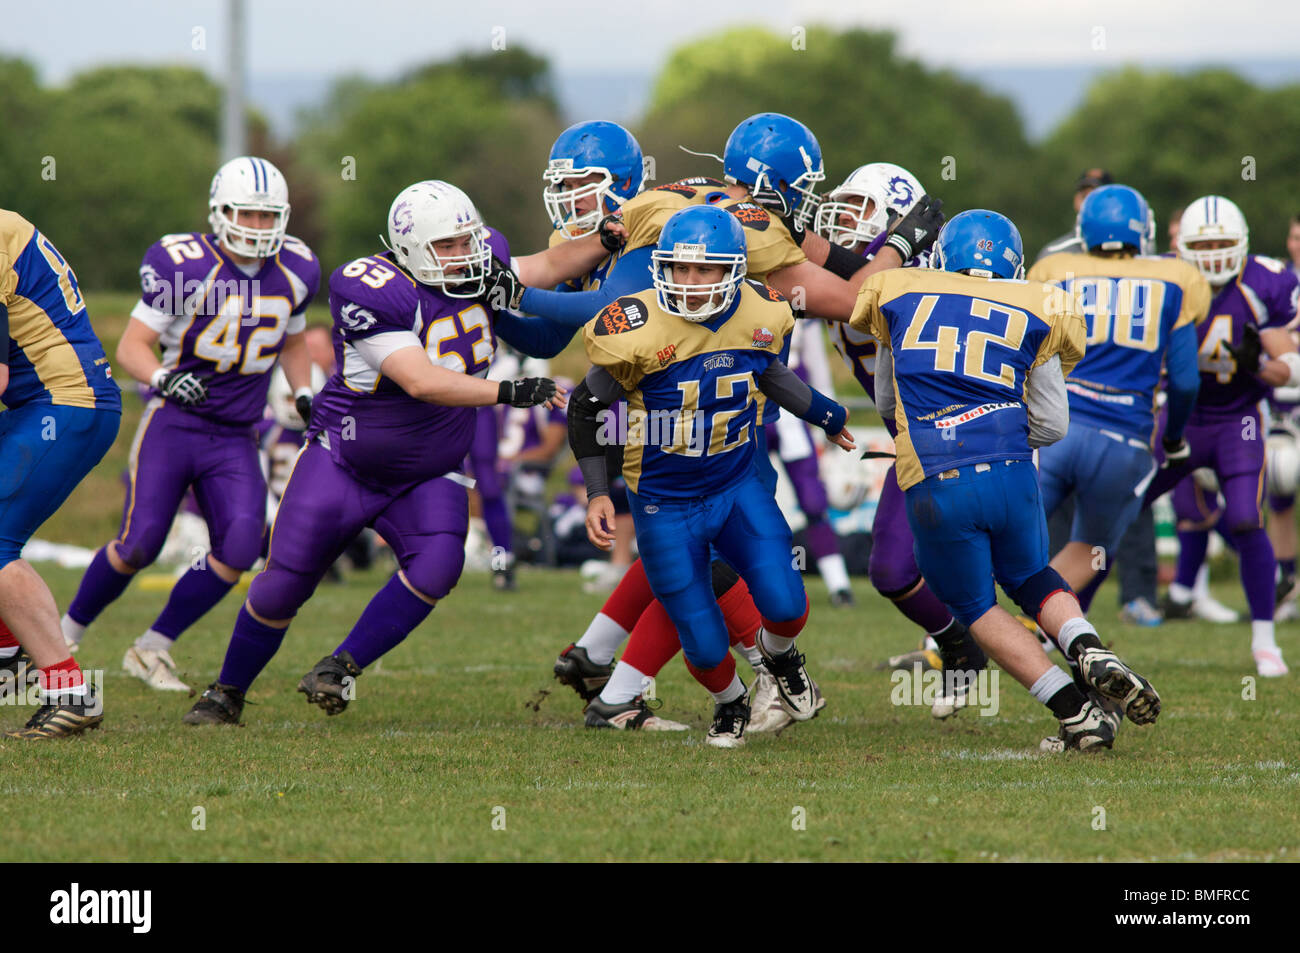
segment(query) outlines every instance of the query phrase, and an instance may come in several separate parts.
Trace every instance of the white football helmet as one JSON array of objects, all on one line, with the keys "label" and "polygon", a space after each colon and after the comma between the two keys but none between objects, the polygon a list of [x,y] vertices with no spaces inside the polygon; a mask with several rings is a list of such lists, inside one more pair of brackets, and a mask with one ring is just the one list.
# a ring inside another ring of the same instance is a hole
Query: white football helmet
[{"label": "white football helmet", "polygon": [[[815,223],[815,230],[830,242],[846,247],[869,243],[891,225],[894,218],[905,216],[924,194],[924,188],[911,173],[896,164],[879,162],[860,166],[837,188],[828,193],[818,208]],[[841,216],[851,217],[853,224],[842,224]]]},{"label": "white football helmet", "polygon": [[[285,237],[290,213],[287,184],[281,172],[270,162],[258,157],[242,156],[225,163],[212,178],[209,201],[209,223],[219,241],[233,254],[251,258],[267,258],[279,253]],[[236,224],[232,217],[239,211],[270,211],[276,214],[275,224],[265,229]]]},{"label": "white football helmet", "polygon": [[1300,485],[1300,432],[1295,423],[1285,417],[1273,420],[1266,444],[1266,462],[1268,491],[1272,496],[1285,497],[1295,496]]},{"label": "white football helmet", "polygon": [[[1189,205],[1182,215],[1177,246],[1179,256],[1195,265],[1212,286],[1221,286],[1239,275],[1244,267],[1248,250],[1249,234],[1247,223],[1240,209],[1230,200],[1221,196],[1212,195],[1199,198]],[[1210,240],[1227,240],[1233,242],[1229,247],[1214,249],[1196,249],[1193,245]]]},{"label": "white football helmet", "polygon": [[[492,254],[487,242],[488,232],[475,206],[466,194],[456,187],[440,180],[427,180],[410,185],[395,198],[388,215],[388,245],[398,265],[404,268],[420,283],[437,288],[451,298],[475,298],[483,294]],[[469,250],[463,255],[439,256],[432,245],[441,240],[467,237],[471,240]]]},{"label": "white football helmet", "polygon": [[[307,425],[299,416],[296,408],[295,397],[282,367],[278,363],[272,373],[268,394],[268,406],[276,422],[286,430],[303,431]],[[326,378],[324,373],[314,362],[311,366],[311,387],[313,395],[318,394],[325,385]]]}]

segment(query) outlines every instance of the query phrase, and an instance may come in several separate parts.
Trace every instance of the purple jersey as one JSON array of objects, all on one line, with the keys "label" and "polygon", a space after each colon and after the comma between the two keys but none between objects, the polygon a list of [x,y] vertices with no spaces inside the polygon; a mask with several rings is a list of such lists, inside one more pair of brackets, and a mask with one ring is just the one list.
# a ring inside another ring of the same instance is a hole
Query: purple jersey
[{"label": "purple jersey", "polygon": [[1197,326],[1201,385],[1193,421],[1201,421],[1205,417],[1234,416],[1251,409],[1269,393],[1269,388],[1251,374],[1237,373],[1236,363],[1226,346],[1241,346],[1245,326],[1253,325],[1261,329],[1286,329],[1296,320],[1297,297],[1300,292],[1296,276],[1280,262],[1271,258],[1248,255],[1242,273],[1215,294],[1206,318]]},{"label": "purple jersey", "polygon": [[[456,470],[468,452],[474,432],[477,408],[441,406],[411,398],[394,382],[384,377],[371,362],[404,346],[423,346],[433,364],[478,377],[485,377],[495,349],[494,314],[482,300],[449,298],[434,288],[418,284],[386,253],[358,259],[334,271],[328,284],[337,370],[313,402],[313,421],[306,438],[322,440],[335,463],[363,483],[396,492]],[[501,235],[490,228],[489,246],[501,261],[510,261],[509,245]]]},{"label": "purple jersey", "polygon": [[223,424],[251,425],[262,418],[272,371],[286,336],[305,329],[303,313],[320,286],[320,264],[310,249],[298,239],[287,236],[279,253],[247,271],[234,263],[212,234],[183,233],[164,236],[146,252],[140,269],[142,296],[130,315],[159,334],[164,368],[190,372],[207,380],[208,400],[200,406],[182,408],[187,412]]},{"label": "purple jersey", "polygon": [[[553,408],[549,410],[540,405],[530,408],[518,408],[506,406],[497,409],[501,415],[499,453],[502,458],[513,458],[523,452],[542,445],[543,428],[559,424],[567,427],[567,414],[564,408]],[[571,389],[570,385],[562,384]]]},{"label": "purple jersey", "polygon": [[304,443],[304,431],[286,428],[272,418],[266,418],[255,425],[255,431],[262,456],[268,489],[277,501],[282,497],[295,461]]}]

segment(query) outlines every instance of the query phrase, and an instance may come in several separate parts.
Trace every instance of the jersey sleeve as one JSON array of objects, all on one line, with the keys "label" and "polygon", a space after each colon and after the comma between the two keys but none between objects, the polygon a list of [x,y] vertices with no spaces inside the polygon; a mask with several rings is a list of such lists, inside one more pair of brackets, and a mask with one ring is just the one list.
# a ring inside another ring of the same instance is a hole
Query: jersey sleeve
[{"label": "jersey sleeve", "polygon": [[873,335],[881,347],[887,348],[891,347],[889,330],[879,306],[880,298],[885,280],[890,272],[881,272],[866,278],[859,290],[857,300],[850,319],[850,326],[859,331]]},{"label": "jersey sleeve", "polygon": [[350,343],[384,333],[416,331],[415,311],[418,300],[412,280],[399,270],[395,264],[382,257],[370,257],[356,260],[334,271],[329,280],[329,303],[335,331],[344,341]]},{"label": "jersey sleeve", "polygon": [[636,389],[644,374],[639,348],[647,336],[640,330],[646,325],[649,316],[645,305],[634,297],[624,297],[607,304],[583,330],[584,342],[588,356],[593,364],[604,369],[628,392]]},{"label": "jersey sleeve", "polygon": [[177,320],[186,317],[185,303],[190,294],[201,286],[220,262],[199,233],[179,233],[165,236],[147,250],[139,268],[141,296],[129,315],[161,335]]},{"label": "jersey sleeve", "polygon": [[1067,376],[1084,356],[1086,346],[1087,330],[1080,300],[1077,294],[1066,294],[1053,285],[1043,285],[1044,299],[1050,302],[1046,314],[1052,328],[1039,348],[1031,368],[1037,368],[1059,355],[1060,359],[1062,376]]},{"label": "jersey sleeve", "polygon": [[1212,298],[1212,292],[1208,282],[1195,267],[1189,265],[1186,270],[1188,274],[1187,280],[1180,282],[1183,292],[1182,307],[1172,329],[1200,322],[1207,314]]},{"label": "jersey sleeve", "polygon": [[305,329],[305,320],[302,316],[319,291],[321,276],[321,267],[318,258],[306,244],[292,236],[287,236],[280,253],[280,261],[290,276],[290,283],[295,295],[287,333],[298,333]]},{"label": "jersey sleeve", "polygon": [[626,251],[656,244],[663,227],[675,212],[687,206],[689,202],[683,196],[670,191],[653,190],[636,196],[623,205],[621,213],[622,220],[629,233],[625,247]]},{"label": "jersey sleeve", "polygon": [[1290,329],[1297,327],[1297,306],[1300,301],[1300,280],[1290,268],[1283,266],[1272,285],[1268,302],[1269,320],[1266,326]]}]

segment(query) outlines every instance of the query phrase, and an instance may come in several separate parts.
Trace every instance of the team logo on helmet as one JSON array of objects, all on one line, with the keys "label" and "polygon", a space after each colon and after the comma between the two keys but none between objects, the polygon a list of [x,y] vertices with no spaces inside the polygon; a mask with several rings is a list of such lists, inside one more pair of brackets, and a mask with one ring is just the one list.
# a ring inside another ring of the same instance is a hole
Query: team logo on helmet
[{"label": "team logo on helmet", "polygon": [[887,183],[888,189],[887,198],[890,206],[902,206],[912,202],[915,196],[914,189],[908,180],[901,176],[893,176]]},{"label": "team logo on helmet", "polygon": [[402,201],[395,208],[393,214],[393,222],[394,230],[399,234],[405,236],[409,234],[414,227],[414,217],[410,202]]}]

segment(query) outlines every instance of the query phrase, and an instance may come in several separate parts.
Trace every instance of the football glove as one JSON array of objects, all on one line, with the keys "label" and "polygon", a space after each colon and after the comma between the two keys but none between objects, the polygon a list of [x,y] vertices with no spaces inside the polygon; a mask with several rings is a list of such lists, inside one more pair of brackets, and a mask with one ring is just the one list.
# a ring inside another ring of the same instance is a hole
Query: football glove
[{"label": "football glove", "polygon": [[797,246],[802,247],[807,236],[807,231],[804,225],[792,214],[781,215],[781,220]]},{"label": "football glove", "polygon": [[923,196],[899,222],[886,240],[886,244],[898,251],[904,264],[920,253],[929,249],[936,239],[945,221],[942,211],[942,200],[932,199],[928,194]]},{"label": "football glove", "polygon": [[1262,354],[1262,345],[1259,330],[1255,325],[1249,324],[1244,327],[1241,344],[1234,348],[1229,342],[1225,346],[1236,362],[1238,372],[1253,375],[1259,371]]},{"label": "football glove", "polygon": [[774,187],[769,185],[766,176],[764,176],[762,187],[756,186],[751,192],[751,200],[783,220],[793,216],[794,212],[785,196]]},{"label": "football glove", "polygon": [[1181,438],[1175,442],[1162,437],[1162,447],[1164,454],[1164,459],[1161,465],[1161,469],[1168,469],[1176,467],[1187,461],[1190,457],[1190,447],[1186,440]]},{"label": "football glove", "polygon": [[611,253],[619,251],[625,243],[625,238],[607,227],[612,223],[621,223],[621,219],[618,215],[608,214],[601,219],[597,229],[602,246]]},{"label": "football glove", "polygon": [[497,403],[508,404],[513,407],[526,408],[541,404],[554,397],[557,391],[555,381],[545,378],[527,378],[514,381],[501,381],[499,385]]},{"label": "football glove", "polygon": [[489,306],[494,310],[519,310],[525,286],[509,266],[494,255],[486,281],[484,296]]},{"label": "football glove", "polygon": [[308,389],[304,389],[295,396],[295,407],[297,412],[305,424],[310,424],[312,409],[312,396]]},{"label": "football glove", "polygon": [[182,405],[190,407],[201,405],[208,399],[207,380],[190,372],[170,372],[160,369],[154,376],[152,384],[164,397],[171,399]]}]

